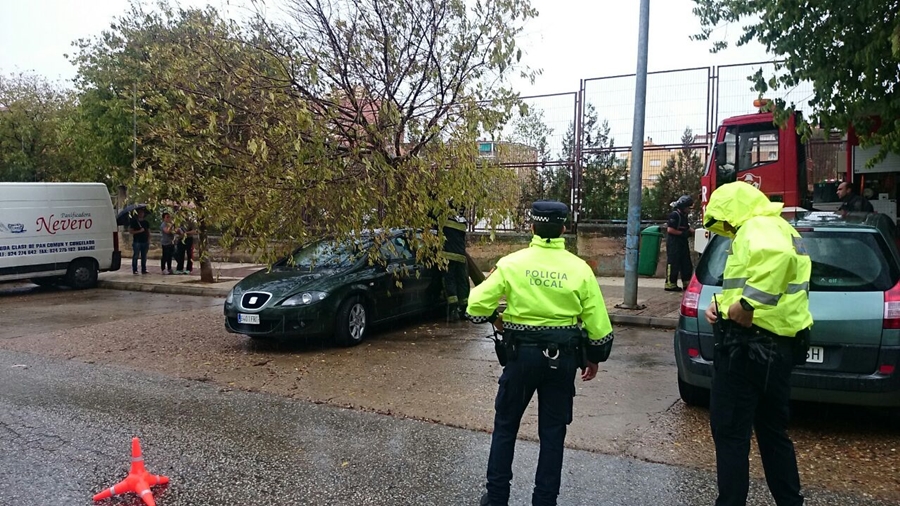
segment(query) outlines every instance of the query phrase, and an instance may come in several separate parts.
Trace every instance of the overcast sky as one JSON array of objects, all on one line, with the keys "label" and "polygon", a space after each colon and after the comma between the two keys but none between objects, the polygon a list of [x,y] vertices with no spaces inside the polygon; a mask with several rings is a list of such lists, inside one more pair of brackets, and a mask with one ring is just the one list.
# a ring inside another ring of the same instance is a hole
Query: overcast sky
[{"label": "overcast sky", "polygon": [[[534,85],[518,81],[515,86],[524,96],[577,91],[580,79],[635,73],[636,68],[639,0],[531,0],[541,15],[529,23],[519,44],[525,49],[524,62],[544,71]],[[0,22],[0,73],[31,71],[51,79],[66,82],[74,77],[75,69],[63,55],[72,51],[71,42],[79,38],[96,35],[109,26],[114,16],[124,13],[128,6],[128,0],[31,0],[5,2]],[[762,47],[756,44],[713,55],[709,53],[709,43],[690,41],[689,36],[699,31],[699,22],[692,12],[693,2],[689,0],[651,0],[648,70],[653,71],[772,60]],[[594,80],[584,85],[589,100],[602,109],[612,101],[617,105],[600,113],[614,123],[620,137],[630,135],[630,122],[633,99],[633,80]],[[701,99],[705,101],[705,72],[651,78],[648,94],[670,95],[682,90],[693,97],[680,105],[689,116],[694,115]],[[535,105],[547,109],[547,115],[561,117],[550,120],[557,136],[561,136],[571,115],[571,97],[537,100]],[[669,143],[689,122],[693,128],[702,130],[703,121],[676,115],[664,135]],[[181,0],[182,6],[197,6],[209,3],[221,8],[227,5],[223,0]],[[239,15],[246,0],[231,0],[231,14]],[[742,69],[739,76],[741,91],[746,72]],[[653,113],[652,107],[648,105],[648,122]]]}]

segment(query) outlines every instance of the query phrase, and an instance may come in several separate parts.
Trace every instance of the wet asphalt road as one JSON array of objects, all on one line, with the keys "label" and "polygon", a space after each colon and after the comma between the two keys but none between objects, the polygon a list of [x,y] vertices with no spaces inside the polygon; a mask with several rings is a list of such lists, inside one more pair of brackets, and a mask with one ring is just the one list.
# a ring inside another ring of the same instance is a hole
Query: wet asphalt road
[{"label": "wet asphalt road", "polygon": [[[171,477],[170,486],[153,489],[159,506],[206,505],[477,505],[489,443],[488,434],[285,399],[265,394],[231,391],[208,383],[175,379],[107,365],[101,366],[2,350],[0,354],[0,487],[0,504],[6,506],[89,505],[93,494],[124,478],[130,459],[130,437],[141,437],[147,470]],[[566,457],[560,505],[681,505],[712,504],[715,495],[713,473],[570,449]],[[511,505],[530,504],[528,490],[537,455],[536,443],[519,441]],[[842,506],[887,504],[860,497],[808,490],[808,504]],[[750,505],[772,504],[762,483],[754,481]],[[138,504],[134,500],[106,500],[99,505]]]}]

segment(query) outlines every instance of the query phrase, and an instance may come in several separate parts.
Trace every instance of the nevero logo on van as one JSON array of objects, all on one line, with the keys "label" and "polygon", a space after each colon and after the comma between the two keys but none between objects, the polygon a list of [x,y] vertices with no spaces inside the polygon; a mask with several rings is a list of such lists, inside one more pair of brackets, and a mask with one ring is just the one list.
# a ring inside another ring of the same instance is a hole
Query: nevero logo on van
[{"label": "nevero logo on van", "polygon": [[86,230],[92,227],[91,213],[85,212],[77,213],[62,213],[59,218],[54,217],[57,215],[50,215],[49,218],[40,217],[36,220],[37,232],[45,231],[53,235],[60,231],[79,230]]}]

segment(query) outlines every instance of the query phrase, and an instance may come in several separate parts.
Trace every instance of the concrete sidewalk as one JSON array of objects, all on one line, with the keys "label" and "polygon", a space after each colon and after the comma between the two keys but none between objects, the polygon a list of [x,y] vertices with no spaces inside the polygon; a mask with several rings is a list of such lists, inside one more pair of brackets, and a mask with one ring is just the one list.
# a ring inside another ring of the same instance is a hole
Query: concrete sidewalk
[{"label": "concrete sidewalk", "polygon": [[[199,264],[195,263],[194,272],[188,275],[162,275],[156,265],[148,266],[151,274],[135,275],[130,272],[130,259],[123,259],[123,268],[115,272],[100,273],[99,288],[216,297],[224,298],[239,280],[266,266],[253,264],[214,262],[213,267],[215,283],[204,283],[200,281]],[[681,299],[681,293],[663,291],[664,279],[639,277],[637,300],[642,309],[631,310],[615,307],[624,301],[624,278],[616,277],[598,277],[610,317],[613,323],[668,328],[674,328],[677,324]]]}]

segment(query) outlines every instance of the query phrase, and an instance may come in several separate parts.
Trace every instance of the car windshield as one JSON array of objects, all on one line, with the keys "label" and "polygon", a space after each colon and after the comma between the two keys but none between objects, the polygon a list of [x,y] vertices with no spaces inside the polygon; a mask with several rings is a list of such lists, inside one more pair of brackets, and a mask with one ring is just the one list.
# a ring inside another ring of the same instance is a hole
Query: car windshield
[{"label": "car windshield", "polygon": [[366,250],[360,241],[344,241],[322,240],[300,248],[291,255],[277,263],[275,267],[288,269],[292,268],[303,269],[342,269],[351,267],[366,254]]},{"label": "car windshield", "polygon": [[[817,230],[800,232],[812,263],[810,282],[810,291],[887,291],[900,279],[900,271],[889,253],[889,249],[879,234],[866,231]],[[718,236],[706,247],[697,269],[698,280],[705,285],[721,286],[726,262],[731,243],[730,239]]]}]

